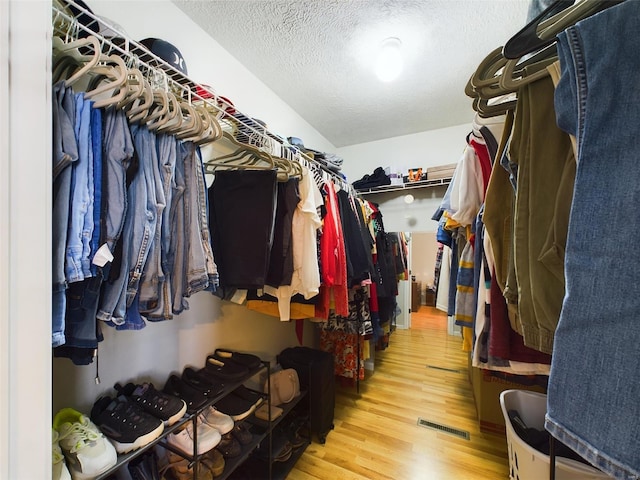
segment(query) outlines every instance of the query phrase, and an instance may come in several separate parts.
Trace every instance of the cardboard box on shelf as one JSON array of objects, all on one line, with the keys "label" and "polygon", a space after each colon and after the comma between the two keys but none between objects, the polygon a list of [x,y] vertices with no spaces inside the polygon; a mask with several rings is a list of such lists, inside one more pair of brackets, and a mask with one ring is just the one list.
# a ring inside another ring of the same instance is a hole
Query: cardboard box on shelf
[{"label": "cardboard box on shelf", "polygon": [[426,173],[426,180],[433,180],[447,178],[451,178],[454,172],[457,165],[455,162],[451,164],[441,165],[427,168]]},{"label": "cardboard box on shelf", "polygon": [[490,372],[477,368],[471,366],[471,362],[469,362],[469,375],[472,386],[480,428],[482,432],[505,434],[505,424],[500,405],[499,396],[504,390],[515,389],[546,393],[546,389],[542,387],[535,385],[530,386],[508,381],[491,375]]}]

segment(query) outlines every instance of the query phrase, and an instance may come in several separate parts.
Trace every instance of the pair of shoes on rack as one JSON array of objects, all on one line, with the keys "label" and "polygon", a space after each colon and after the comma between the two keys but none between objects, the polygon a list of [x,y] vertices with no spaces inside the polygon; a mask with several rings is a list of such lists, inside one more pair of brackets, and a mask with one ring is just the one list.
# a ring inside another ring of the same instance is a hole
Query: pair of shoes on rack
[{"label": "pair of shoes on rack", "polygon": [[244,367],[251,371],[257,369],[262,363],[258,356],[251,354],[233,351],[221,348],[217,348],[208,358],[212,357],[224,362],[230,360],[235,363]]},{"label": "pair of shoes on rack", "polygon": [[186,414],[187,407],[186,402],[177,396],[169,394],[165,392],[156,390],[152,383],[143,383],[139,385],[128,383],[123,387],[117,382],[114,387],[119,395],[123,395],[128,398],[139,406],[146,412],[163,421],[165,426],[170,426],[174,424]]},{"label": "pair of shoes on rack", "polygon": [[286,442],[284,447],[280,450],[274,458],[273,461],[276,462],[285,462],[291,458],[293,451],[293,447],[291,443],[290,442]]},{"label": "pair of shoes on rack", "polygon": [[194,433],[197,433],[197,453],[202,456],[220,444],[222,437],[221,432],[215,427],[210,424],[214,423],[222,426],[225,431],[231,431],[233,427],[233,422],[228,416],[227,418],[231,423],[230,428],[226,421],[215,411],[208,410],[200,413],[196,420],[196,432],[194,432],[193,422],[189,421],[179,430],[168,435],[167,438],[167,443],[187,455],[192,456],[194,453]]},{"label": "pair of shoes on rack", "polygon": [[[168,451],[167,458],[167,463],[160,471],[162,478],[178,480],[190,480],[194,478],[194,468],[188,460]],[[209,469],[201,463],[198,466],[198,474],[197,478],[200,480],[213,480],[213,476]],[[166,475],[165,472],[170,472],[170,475]]]},{"label": "pair of shoes on rack", "polygon": [[53,457],[53,480],[67,480],[71,478],[78,480],[91,479],[105,472],[117,463],[117,454],[114,447],[95,424],[86,416],[72,408],[63,408],[54,416],[52,437]]},{"label": "pair of shoes on rack", "polygon": [[[216,477],[221,475],[224,471],[225,465],[225,460],[221,453],[214,449],[200,457],[198,468],[198,480],[211,480]],[[178,480],[191,480],[194,474],[194,470],[189,461],[171,452],[167,451],[166,456],[166,464],[161,470],[162,474],[166,471],[171,471],[172,477]]]},{"label": "pair of shoes on rack", "polygon": [[148,413],[144,410],[134,401],[122,394],[117,397],[103,396],[96,401],[91,412],[91,418],[112,442],[117,452],[122,454],[145,446],[160,436],[164,430],[164,421]]},{"label": "pair of shoes on rack", "polygon": [[211,375],[204,369],[197,370],[191,367],[185,367],[182,373],[181,379],[186,383],[200,391],[209,398],[212,398],[222,392],[225,386],[223,382],[217,378]]},{"label": "pair of shoes on rack", "polygon": [[192,414],[201,408],[210,400],[222,392],[225,386],[223,382],[207,373],[205,369],[197,370],[191,367],[185,367],[181,375],[172,374],[167,380],[163,389],[164,392],[174,395],[184,400],[187,405],[187,412]]},{"label": "pair of shoes on rack", "polygon": [[186,403],[180,398],[155,389],[153,383],[144,383],[137,385],[130,382],[123,386],[118,383],[113,387],[119,394],[114,398],[105,395],[96,401],[91,412],[91,418],[112,441],[118,453],[125,453],[146,445],[160,436],[164,430],[165,426],[173,425],[183,417],[187,409]]},{"label": "pair of shoes on rack", "polygon": [[167,380],[163,388],[163,392],[176,396],[184,400],[187,406],[187,413],[192,414],[204,406],[209,399],[205,393],[192,385],[186,382],[180,377],[174,374],[172,374]]},{"label": "pair of shoes on rack", "polygon": [[234,427],[231,433],[241,445],[247,445],[251,443],[253,439],[253,435],[251,432],[250,428],[247,423],[237,423]]},{"label": "pair of shoes on rack", "polygon": [[243,385],[241,385],[214,404],[218,410],[230,416],[235,421],[239,421],[244,419],[253,413],[256,409],[264,400],[264,396],[259,392],[249,389]]},{"label": "pair of shoes on rack", "polygon": [[237,381],[249,374],[249,369],[245,366],[234,362],[229,359],[223,359],[213,355],[209,355],[207,358],[204,369],[208,375],[212,376],[222,381]]},{"label": "pair of shoes on rack", "polygon": [[[287,436],[277,429],[272,432],[272,445],[271,445],[274,461],[283,462],[290,458],[293,450],[292,444],[288,441]],[[261,443],[256,451],[258,457],[268,462],[269,456],[269,444],[266,440]]]},{"label": "pair of shoes on rack", "polygon": [[242,451],[242,447],[240,443],[232,433],[228,433],[223,436],[221,441],[216,448],[222,454],[224,458],[232,458],[236,457],[240,455]]},{"label": "pair of shoes on rack", "polygon": [[52,429],[52,480],[71,480],[71,476],[66,464],[65,458],[59,443],[59,433],[54,429]]},{"label": "pair of shoes on rack", "polygon": [[127,468],[132,480],[160,480],[161,478],[158,466],[158,457],[155,451],[151,450],[146,452],[142,455],[129,462]]},{"label": "pair of shoes on rack", "polygon": [[224,435],[234,430],[234,421],[230,416],[219,411],[214,406],[210,406],[201,412],[201,413],[199,418],[206,424],[214,428],[222,435]]},{"label": "pair of shoes on rack", "polygon": [[283,422],[276,429],[283,434],[287,439],[292,446],[294,450],[308,443],[308,439],[301,435],[302,428],[305,423],[304,419],[296,418],[289,421]]},{"label": "pair of shoes on rack", "polygon": [[251,354],[238,352],[220,348],[207,356],[204,370],[210,375],[222,381],[231,381],[238,380],[260,367],[262,363],[259,357]]}]

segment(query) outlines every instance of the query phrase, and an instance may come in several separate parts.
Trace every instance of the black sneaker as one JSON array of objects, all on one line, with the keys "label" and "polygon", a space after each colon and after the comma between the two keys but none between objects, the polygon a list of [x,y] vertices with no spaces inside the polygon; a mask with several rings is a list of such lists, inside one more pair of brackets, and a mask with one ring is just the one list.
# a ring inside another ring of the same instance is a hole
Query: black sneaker
[{"label": "black sneaker", "polygon": [[264,400],[264,394],[248,388],[243,385],[240,385],[231,393],[251,403],[256,408],[261,405]]},{"label": "black sneaker", "polygon": [[168,379],[164,386],[163,391],[164,392],[178,397],[185,401],[187,406],[187,412],[191,414],[205,405],[209,398],[204,393],[183,381],[176,375],[171,375]]},{"label": "black sneaker", "polygon": [[208,373],[213,376],[222,381],[236,381],[246,377],[249,373],[249,368],[234,362],[229,359],[219,359],[214,354],[208,356],[206,361],[205,368]]},{"label": "black sneaker", "polygon": [[128,397],[148,413],[162,420],[166,426],[172,425],[180,419],[185,414],[187,407],[185,401],[178,397],[167,393],[156,390],[152,383],[144,383],[140,385],[129,383],[123,387],[118,383],[113,387],[119,394]]},{"label": "black sneaker", "polygon": [[227,395],[215,403],[215,406],[217,410],[231,417],[236,422],[245,418],[255,411],[256,405],[251,402],[240,397],[231,392],[231,393]]},{"label": "black sneaker", "polygon": [[160,436],[165,428],[162,420],[148,414],[132,401],[122,395],[114,399],[108,396],[101,397],[93,406],[90,417],[93,422],[99,427],[103,434],[110,438],[118,453],[126,453],[146,445]]},{"label": "black sneaker", "polygon": [[242,365],[246,367],[250,370],[254,370],[258,368],[262,363],[261,359],[258,356],[251,354],[233,351],[225,349],[220,348],[215,350],[213,356],[218,359],[224,361],[229,359],[238,364]]},{"label": "black sneaker", "polygon": [[211,398],[222,392],[224,388],[224,383],[212,376],[207,375],[205,369],[200,370],[196,370],[190,367],[186,367],[183,371],[181,378],[184,382],[200,391],[208,397]]}]

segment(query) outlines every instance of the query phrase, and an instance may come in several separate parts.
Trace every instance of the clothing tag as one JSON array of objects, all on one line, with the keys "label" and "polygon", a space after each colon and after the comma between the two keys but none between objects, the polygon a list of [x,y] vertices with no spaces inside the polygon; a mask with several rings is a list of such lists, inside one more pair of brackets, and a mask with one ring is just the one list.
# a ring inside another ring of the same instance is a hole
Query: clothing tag
[{"label": "clothing tag", "polygon": [[246,300],[247,294],[247,290],[239,289],[238,288],[230,300],[232,302],[238,304],[243,304]]},{"label": "clothing tag", "polygon": [[113,261],[114,258],[109,248],[105,242],[98,250],[94,256],[92,263],[97,266],[102,267],[107,263]]}]

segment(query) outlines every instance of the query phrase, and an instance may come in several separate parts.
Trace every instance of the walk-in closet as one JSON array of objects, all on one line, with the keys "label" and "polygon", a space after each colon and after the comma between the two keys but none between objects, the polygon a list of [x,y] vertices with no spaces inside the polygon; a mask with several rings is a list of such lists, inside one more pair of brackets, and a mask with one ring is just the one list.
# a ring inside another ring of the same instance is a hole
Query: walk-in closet
[{"label": "walk-in closet", "polygon": [[640,479],[640,403],[635,242],[640,179],[634,136],[640,116],[638,95],[640,0],[215,0],[0,0],[0,422],[0,480],[110,480],[329,480],[571,480]]}]

